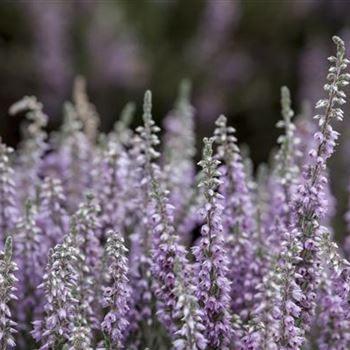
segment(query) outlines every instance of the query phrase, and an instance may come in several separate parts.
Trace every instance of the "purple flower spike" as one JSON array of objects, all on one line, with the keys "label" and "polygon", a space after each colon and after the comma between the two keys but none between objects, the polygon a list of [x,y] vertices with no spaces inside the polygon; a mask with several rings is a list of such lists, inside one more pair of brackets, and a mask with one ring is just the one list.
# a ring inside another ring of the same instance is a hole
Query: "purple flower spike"
[{"label": "purple flower spike", "polygon": [[44,272],[46,256],[48,249],[47,243],[44,239],[43,233],[37,224],[37,209],[32,201],[27,201],[25,209],[25,214],[20,218],[16,224],[14,239],[14,256],[19,268],[18,278],[19,278],[19,293],[20,300],[16,308],[16,313],[18,318],[23,321],[29,322],[33,319],[27,316],[34,314],[34,318],[42,314],[42,291],[36,287],[42,282],[42,277]]},{"label": "purple flower spike", "polygon": [[241,316],[242,318],[246,318],[250,312],[254,302],[252,297],[256,290],[257,278],[256,263],[254,255],[253,234],[255,228],[254,215],[254,210],[240,152],[236,142],[238,141],[233,134],[235,130],[231,127],[227,127],[227,120],[225,116],[221,115],[216,122],[215,140],[218,145],[218,156],[224,162],[220,169],[222,173],[222,181],[220,185],[224,198],[223,224],[227,233],[227,252],[229,259],[228,277],[232,283],[231,286],[231,302],[233,311]]},{"label": "purple flower spike", "polygon": [[78,285],[79,273],[77,269],[77,263],[80,258],[79,250],[76,246],[76,221],[72,220],[70,233],[65,236],[63,243],[55,246],[49,253],[49,259],[46,271],[43,277],[43,282],[39,287],[44,289],[45,292],[46,302],[44,307],[45,313],[43,320],[38,320],[34,322],[33,336],[41,345],[40,350],[55,348],[67,343],[71,338],[77,316],[79,300],[76,299]]},{"label": "purple flower spike", "polygon": [[[179,96],[174,110],[170,112],[164,121],[165,137],[165,142],[163,154],[164,171],[167,183],[167,187],[170,193],[169,198],[171,204],[175,206],[175,219],[178,220],[185,206],[191,198],[193,181],[195,172],[193,157],[195,153],[194,118],[194,110],[190,103],[190,91],[191,87],[189,81],[183,80],[180,86]],[[188,236],[190,231],[186,232]]]},{"label": "purple flower spike", "polygon": [[33,96],[25,96],[25,97],[11,106],[8,112],[13,115],[24,112],[29,123],[25,130],[24,137],[25,137],[21,145],[20,153],[18,161],[17,177],[18,184],[21,188],[20,195],[20,206],[24,206],[25,202],[28,198],[34,198],[40,181],[39,176],[42,165],[42,158],[47,148],[46,140],[47,135],[44,129],[47,125],[48,119],[47,115],[43,111],[43,105]]},{"label": "purple flower spike", "polygon": [[203,159],[198,163],[202,168],[203,177],[200,186],[203,187],[206,203],[200,214],[204,218],[205,222],[201,230],[201,238],[199,244],[192,249],[196,260],[194,267],[194,272],[197,287],[195,294],[197,298],[204,315],[205,337],[207,338],[209,347],[224,349],[229,349],[233,339],[233,335],[229,312],[230,304],[230,283],[227,277],[228,273],[228,257],[225,248],[223,226],[222,222],[223,208],[222,203],[223,197],[218,191],[218,187],[221,183],[219,179],[220,174],[217,168],[220,162],[213,158],[212,144],[214,140],[205,138],[204,142]]},{"label": "purple flower spike", "polygon": [[14,286],[17,280],[14,274],[17,270],[17,265],[12,260],[12,237],[7,237],[5,244],[4,251],[0,251],[0,348],[4,350],[15,347],[15,341],[14,336],[16,324],[12,319],[9,303],[18,299],[15,295],[16,288]]},{"label": "purple flower spike", "polygon": [[43,182],[40,188],[39,203],[37,219],[38,225],[42,230],[45,237],[46,243],[50,249],[63,239],[64,235],[68,230],[68,224],[69,218],[65,206],[67,202],[66,198],[64,194],[61,180],[56,178],[46,177]]},{"label": "purple flower spike", "polygon": [[203,323],[204,316],[203,311],[199,306],[195,296],[195,287],[186,280],[184,271],[182,269],[183,265],[179,258],[175,256],[174,271],[176,277],[175,282],[174,294],[176,295],[177,301],[174,315],[176,319],[180,320],[182,326],[175,332],[173,345],[176,350],[204,350],[207,346],[207,341],[204,335],[205,327]]},{"label": "purple flower spike", "polygon": [[18,218],[18,210],[16,204],[16,193],[14,177],[14,170],[11,166],[10,158],[14,150],[2,143],[0,143],[0,236],[0,250],[2,247],[5,239],[4,235],[10,230],[13,230],[16,222]]},{"label": "purple flower spike", "polygon": [[328,58],[331,64],[324,89],[328,94],[328,98],[317,101],[316,109],[323,109],[324,113],[315,116],[319,124],[320,132],[316,132],[314,136],[315,145],[309,152],[310,162],[303,170],[303,182],[298,189],[293,204],[296,221],[295,228],[298,232],[303,248],[301,255],[301,260],[297,265],[297,271],[298,277],[297,282],[305,296],[298,304],[302,308],[298,322],[305,331],[309,330],[315,313],[316,301],[316,295],[320,281],[320,243],[323,233],[326,229],[321,226],[321,220],[325,217],[327,210],[327,201],[325,201],[325,187],[327,180],[325,174],[327,161],[333,153],[338,135],[331,125],[334,120],[342,121],[344,113],[340,107],[345,103],[345,93],[341,90],[349,83],[350,75],[343,72],[349,62],[344,56],[345,52],[344,42],[339,37],[332,37],[337,47],[337,55]]},{"label": "purple flower spike", "polygon": [[127,249],[125,246],[123,237],[121,236],[119,232],[109,231],[107,234],[107,242],[106,251],[109,261],[109,265],[108,269],[111,281],[111,285],[109,287],[105,287],[103,293],[103,306],[108,308],[108,310],[101,325],[103,330],[110,338],[108,349],[124,349],[125,347],[126,332],[128,325],[128,318],[130,298],[131,292],[127,275],[128,275],[128,263],[126,255]]}]

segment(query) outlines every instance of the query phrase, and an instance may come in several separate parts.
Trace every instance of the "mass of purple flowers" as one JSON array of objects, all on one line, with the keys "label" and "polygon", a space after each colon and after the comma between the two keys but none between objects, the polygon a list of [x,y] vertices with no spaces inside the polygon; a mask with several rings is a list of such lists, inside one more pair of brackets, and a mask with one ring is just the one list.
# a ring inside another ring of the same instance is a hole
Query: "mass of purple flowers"
[{"label": "mass of purple flowers", "polygon": [[[295,119],[288,87],[281,88],[281,120],[277,125],[282,131],[269,166],[254,174],[248,154],[240,149],[234,130],[223,115],[218,117],[212,137],[204,138],[203,152],[197,168],[195,161],[194,109],[190,104],[190,84],[184,80],[174,108],[165,119],[163,137],[152,116],[152,96],[150,90],[144,94],[143,123],[134,130],[130,127],[135,110],[133,103],[126,106],[111,132],[103,134],[98,131],[99,118],[85,91],[85,83],[80,79],[75,86],[73,102],[64,105],[64,120],[61,129],[48,135],[45,129],[49,119],[36,97],[25,97],[10,108],[10,115],[25,114],[22,143],[15,150],[0,142],[0,349],[81,350],[98,349],[163,350],[294,350],[301,349],[344,350],[350,348],[350,264],[335,242],[331,225],[331,195],[327,162],[334,152],[339,134],[333,128],[334,122],[343,120],[344,88],[350,81],[346,68],[350,61],[346,59],[344,42],[335,35],[336,55],[328,58],[330,66],[324,87],[325,95],[316,105],[315,124],[302,113]],[[300,129],[308,124],[310,132]]]}]

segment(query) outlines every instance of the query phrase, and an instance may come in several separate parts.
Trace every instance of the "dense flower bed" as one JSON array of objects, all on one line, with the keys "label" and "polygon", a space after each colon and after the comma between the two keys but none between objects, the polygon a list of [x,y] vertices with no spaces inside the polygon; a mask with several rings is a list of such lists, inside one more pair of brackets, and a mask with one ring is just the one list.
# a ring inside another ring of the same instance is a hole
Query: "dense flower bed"
[{"label": "dense flower bed", "polygon": [[184,82],[174,109],[166,118],[163,142],[158,137],[160,130],[152,118],[152,98],[150,90],[144,94],[143,124],[133,131],[130,127],[135,107],[128,103],[112,131],[106,135],[98,134],[98,116],[79,83],[74,95],[74,104],[66,103],[64,123],[59,131],[48,135],[45,130],[48,118],[35,97],[25,97],[10,108],[10,115],[25,113],[27,121],[23,129],[23,140],[16,152],[2,143],[0,149],[0,350],[16,346],[20,349],[168,349],[204,350],[265,349],[348,349],[350,345],[350,266],[333,240],[330,219],[332,199],[328,183],[327,161],[333,154],[338,135],[331,124],[344,118],[341,107],[345,102],[344,88],[350,80],[343,40],[333,37],[337,50],[335,56],[329,56],[330,66],[325,87],[326,97],[317,103],[317,125],[301,116],[294,123],[289,90],[284,86],[281,91],[282,120],[277,125],[283,129],[271,166],[254,176],[249,157],[240,151],[234,130],[223,115],[217,119],[213,137],[205,139],[198,173],[194,162],[195,144],[193,109],[189,100],[189,84]]}]

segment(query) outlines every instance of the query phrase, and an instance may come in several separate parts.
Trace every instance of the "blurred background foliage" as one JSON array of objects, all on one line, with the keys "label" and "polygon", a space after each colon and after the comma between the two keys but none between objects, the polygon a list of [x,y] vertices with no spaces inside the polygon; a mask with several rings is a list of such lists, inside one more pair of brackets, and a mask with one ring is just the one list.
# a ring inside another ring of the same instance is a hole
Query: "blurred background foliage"
[{"label": "blurred background foliage", "polygon": [[139,104],[144,90],[149,87],[154,93],[155,118],[161,120],[172,106],[180,79],[188,76],[193,82],[193,103],[197,111],[196,118],[200,137],[212,131],[214,121],[220,113],[225,113],[238,131],[239,139],[251,146],[252,156],[256,162],[265,161],[278,133],[274,126],[279,117],[279,94],[281,85],[286,84],[291,88],[296,109],[300,107],[302,99],[310,99],[312,104],[320,96],[327,64],[325,59],[331,51],[331,36],[335,33],[346,37],[349,23],[350,1],[312,0],[283,1],[187,0],[123,0],[116,1],[67,0],[30,0],[24,1],[2,1],[0,7],[0,107],[3,120],[1,134],[11,145],[18,140],[17,121],[9,118],[7,112],[8,106],[25,94],[37,95],[44,103],[51,120],[50,128],[56,128],[61,118],[62,102],[70,98],[74,76],[80,74],[86,77],[91,100],[95,103],[102,119],[102,130],[108,130],[118,116],[118,112],[127,101],[134,100]]},{"label": "blurred background foliage", "polygon": [[[186,76],[193,81],[193,102],[196,112],[198,139],[212,133],[214,120],[223,112],[235,128],[240,142],[248,144],[255,164],[266,161],[278,135],[275,125],[280,116],[280,85],[288,85],[292,92],[294,108],[299,111],[304,100],[308,100],[312,105],[323,95],[322,88],[327,68],[327,58],[334,49],[331,40],[333,34],[341,35],[350,48],[350,1],[336,0],[269,0],[119,0],[112,1],[56,0],[2,1],[0,5],[0,108],[1,116],[0,133],[5,141],[11,145],[17,144],[19,136],[18,120],[7,115],[8,106],[26,94],[38,96],[50,117],[50,129],[57,128],[61,120],[63,102],[71,98],[74,76],[83,75],[87,80],[90,99],[94,102],[101,117],[101,130],[110,130],[125,102],[134,101],[139,105],[136,123],[140,123],[142,94],[148,87],[154,92],[154,118],[160,122],[173,105],[180,80]],[[336,178],[335,192],[341,197],[340,206],[345,207],[345,189],[348,174],[350,146],[346,141],[350,133],[346,131],[342,154],[333,165]],[[344,129],[350,129],[348,120]]]}]

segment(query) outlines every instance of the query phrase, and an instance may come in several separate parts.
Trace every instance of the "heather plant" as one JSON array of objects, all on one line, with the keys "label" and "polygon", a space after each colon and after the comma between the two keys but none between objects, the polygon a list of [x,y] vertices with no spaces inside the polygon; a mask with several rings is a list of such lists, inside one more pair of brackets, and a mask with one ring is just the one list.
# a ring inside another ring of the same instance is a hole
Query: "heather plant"
[{"label": "heather plant", "polygon": [[338,51],[328,59],[331,63],[324,88],[326,96],[315,105],[321,111],[312,122],[305,111],[294,120],[291,93],[285,86],[281,90],[282,119],[276,126],[283,130],[269,163],[260,165],[255,173],[246,148],[240,146],[235,131],[223,114],[216,120],[212,137],[206,137],[198,170],[195,163],[194,109],[190,101],[190,84],[184,80],[174,108],[164,120],[164,137],[152,114],[152,93],[146,90],[143,103],[142,125],[134,130],[130,127],[136,105],[128,103],[109,134],[100,134],[98,114],[87,95],[83,79],[76,80],[73,103],[65,103],[63,126],[51,134],[46,132],[47,117],[41,104],[33,97],[26,97],[11,107],[11,114],[26,112],[26,121],[22,143],[16,151],[0,142],[0,249],[0,350],[17,346],[22,349],[61,350],[138,350],[247,350],[342,350],[350,348],[350,264],[335,240],[330,218],[333,209],[328,162],[335,150],[338,134],[333,128],[334,122],[343,119],[344,89],[350,80],[344,43],[339,37],[332,37]]},{"label": "heather plant", "polygon": [[327,161],[333,153],[338,135],[332,126],[334,120],[343,121],[343,112],[340,107],[345,103],[345,94],[342,90],[348,83],[350,75],[343,72],[346,68],[349,61],[344,57],[345,49],[343,41],[337,37],[332,38],[337,47],[337,55],[329,57],[331,64],[324,89],[329,97],[317,101],[316,108],[324,110],[324,114],[319,114],[314,117],[318,122],[320,130],[314,133],[315,145],[309,152],[310,162],[304,167],[303,174],[304,183],[299,186],[292,204],[297,218],[293,229],[299,232],[303,249],[300,255],[301,260],[297,265],[297,271],[300,276],[296,281],[306,296],[300,301],[301,313],[299,319],[300,325],[308,331],[314,316],[319,280],[319,269],[320,265],[319,244],[320,236],[325,229],[320,221],[327,213],[327,202],[325,198],[325,185],[328,181],[325,171]]},{"label": "heather plant", "polygon": [[28,122],[23,129],[23,139],[17,160],[17,170],[15,174],[18,178],[17,181],[17,185],[23,187],[19,194],[20,201],[19,206],[24,204],[29,197],[34,197],[36,193],[40,178],[40,172],[43,162],[43,155],[47,148],[46,139],[47,134],[44,129],[47,125],[48,117],[43,111],[43,105],[34,96],[26,97],[12,105],[9,111],[10,114],[14,115],[25,112]]},{"label": "heather plant", "polygon": [[14,336],[16,332],[15,328],[17,325],[12,319],[12,314],[10,310],[10,302],[17,299],[15,294],[16,290],[15,284],[17,280],[15,273],[17,270],[17,265],[12,259],[13,247],[12,242],[12,238],[8,237],[5,243],[4,250],[0,252],[0,321],[0,344],[2,349],[12,348],[16,345]]},{"label": "heather plant", "polygon": [[1,235],[0,242],[0,247],[2,247],[4,243],[4,235],[9,231],[14,229],[18,215],[18,209],[16,203],[17,200],[16,195],[14,176],[14,170],[11,164],[11,156],[15,150],[7,146],[1,142],[0,147],[0,200],[0,219],[1,217],[0,228]]},{"label": "heather plant", "polygon": [[104,288],[103,293],[103,303],[105,307],[108,307],[108,311],[101,325],[102,329],[107,335],[105,341],[107,349],[120,349],[124,347],[124,340],[126,336],[126,330],[128,326],[128,318],[130,298],[130,287],[128,279],[128,266],[126,254],[127,250],[124,243],[124,239],[119,232],[110,231],[106,234],[108,235],[106,247],[106,251],[110,261],[109,270],[109,274],[112,280],[110,286]]},{"label": "heather plant", "polygon": [[230,315],[229,311],[230,299],[230,282],[228,278],[228,257],[224,242],[224,229],[222,221],[223,204],[222,203],[223,197],[218,190],[220,183],[220,173],[218,169],[219,161],[213,157],[213,151],[212,146],[214,139],[210,139],[204,138],[203,159],[198,163],[202,167],[203,177],[199,185],[203,188],[205,199],[205,204],[200,213],[205,223],[201,226],[201,237],[199,243],[193,249],[193,253],[195,257],[194,271],[196,280],[197,288],[195,294],[198,299],[199,304],[204,314],[203,322],[205,327],[205,333],[208,343],[208,348],[215,348],[228,349],[233,337],[233,332],[230,322]]}]

